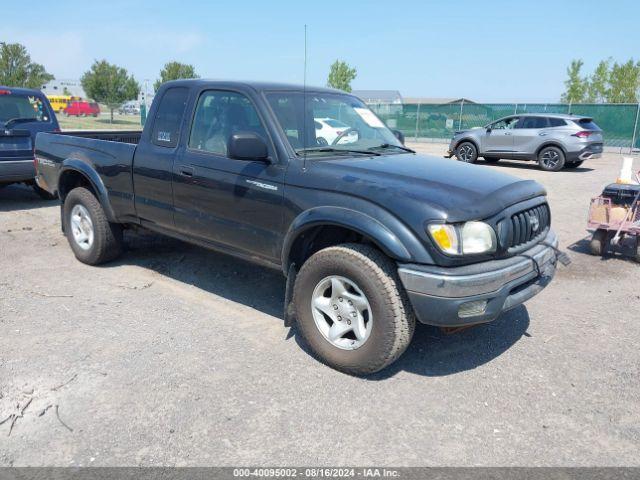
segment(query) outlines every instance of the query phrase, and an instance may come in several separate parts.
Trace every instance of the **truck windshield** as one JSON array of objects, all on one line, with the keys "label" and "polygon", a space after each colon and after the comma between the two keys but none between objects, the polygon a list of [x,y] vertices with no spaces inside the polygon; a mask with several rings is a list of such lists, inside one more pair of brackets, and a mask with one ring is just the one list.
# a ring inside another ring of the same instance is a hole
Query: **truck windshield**
[{"label": "truck windshield", "polygon": [[11,120],[14,122],[17,120],[21,122],[34,121],[49,121],[47,111],[42,101],[39,97],[11,94],[0,94],[0,122],[6,123]]},{"label": "truck windshield", "polygon": [[391,131],[386,126],[364,103],[355,97],[343,94],[307,92],[272,92],[267,94],[268,101],[276,116],[282,130],[291,146],[298,154],[321,155],[333,154],[340,151],[364,153],[371,151],[397,150],[401,152],[406,150]]}]

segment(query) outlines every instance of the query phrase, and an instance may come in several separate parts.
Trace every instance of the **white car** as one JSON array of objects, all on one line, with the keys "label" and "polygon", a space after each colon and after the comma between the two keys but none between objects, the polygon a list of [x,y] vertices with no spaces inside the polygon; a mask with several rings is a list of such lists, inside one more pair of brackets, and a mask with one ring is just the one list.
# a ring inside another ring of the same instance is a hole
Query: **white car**
[{"label": "white car", "polygon": [[346,131],[350,130],[350,126],[336,119],[326,117],[328,118],[314,118],[316,134],[316,138],[319,145],[332,145],[337,144],[352,143],[358,140],[358,136],[357,132],[352,130],[343,135]]}]

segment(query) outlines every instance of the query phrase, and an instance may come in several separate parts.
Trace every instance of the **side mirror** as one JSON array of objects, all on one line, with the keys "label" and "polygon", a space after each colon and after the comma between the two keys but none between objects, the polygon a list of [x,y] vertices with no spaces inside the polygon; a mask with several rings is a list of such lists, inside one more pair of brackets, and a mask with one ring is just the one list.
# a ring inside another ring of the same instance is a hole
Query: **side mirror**
[{"label": "side mirror", "polygon": [[394,135],[401,143],[403,146],[405,143],[405,138],[404,134],[400,131],[398,130],[392,130],[392,132]]},{"label": "side mirror", "polygon": [[492,129],[489,125],[487,128],[486,126],[486,132],[489,133],[493,130]]},{"label": "side mirror", "polygon": [[251,132],[238,132],[230,136],[227,147],[227,151],[230,158],[241,160],[255,160],[269,162],[269,158],[268,149],[265,141],[258,134]]}]

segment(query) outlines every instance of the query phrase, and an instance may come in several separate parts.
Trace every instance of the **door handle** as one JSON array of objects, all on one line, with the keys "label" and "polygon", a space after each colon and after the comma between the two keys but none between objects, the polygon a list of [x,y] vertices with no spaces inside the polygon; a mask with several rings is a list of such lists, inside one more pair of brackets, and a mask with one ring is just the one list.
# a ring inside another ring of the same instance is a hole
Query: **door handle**
[{"label": "door handle", "polygon": [[538,134],[540,135],[538,136],[547,136],[548,134],[549,133],[542,132]]},{"label": "door handle", "polygon": [[505,132],[505,136],[511,136],[512,134],[513,133],[507,132]]},{"label": "door handle", "polygon": [[194,169],[191,167],[185,166],[181,166],[180,165],[179,170],[180,175],[184,176],[191,177],[194,175]]}]

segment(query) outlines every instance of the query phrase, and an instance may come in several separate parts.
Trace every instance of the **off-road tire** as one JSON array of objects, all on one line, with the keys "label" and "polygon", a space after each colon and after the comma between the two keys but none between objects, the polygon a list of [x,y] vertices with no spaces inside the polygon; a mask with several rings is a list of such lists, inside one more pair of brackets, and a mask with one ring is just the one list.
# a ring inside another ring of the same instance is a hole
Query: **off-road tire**
[{"label": "off-road tire", "polygon": [[609,232],[603,229],[599,229],[595,231],[589,244],[589,249],[591,254],[597,256],[602,256],[605,254],[609,241]]},{"label": "off-road tire", "polygon": [[467,141],[463,141],[455,148],[455,153],[457,160],[468,163],[475,163],[478,158],[478,152],[477,148],[474,143]]},{"label": "off-road tire", "polygon": [[[107,220],[104,210],[92,192],[85,188],[79,187],[72,190],[65,199],[63,206],[63,221],[64,231],[70,245],[77,259],[83,263],[91,265],[98,265],[117,258],[123,251],[123,236],[122,227],[118,224],[111,223]],[[76,204],[80,204],[86,208],[90,216],[94,231],[94,238],[92,246],[88,250],[84,250],[74,241],[70,220],[72,209]]]},{"label": "off-road tire", "polygon": [[[549,146],[541,149],[538,155],[538,162],[541,169],[546,171],[555,172],[562,170],[565,164],[565,155],[563,151],[559,147],[553,146]],[[553,166],[547,164],[544,159],[546,152],[552,152],[558,155],[556,163],[553,164]]]},{"label": "off-road tire", "polygon": [[[298,331],[316,358],[335,369],[348,374],[360,376],[370,374],[381,370],[397,360],[409,345],[415,329],[415,317],[407,296],[397,274],[397,266],[380,251],[371,246],[359,244],[344,244],[323,249],[311,256],[302,266],[297,276],[294,288],[293,301],[295,307]],[[312,294],[317,284],[324,278],[333,275],[339,275],[355,282],[366,296],[370,304],[372,313],[372,330],[366,342],[356,350],[344,350],[333,345],[321,334],[314,321],[311,305]]]}]

